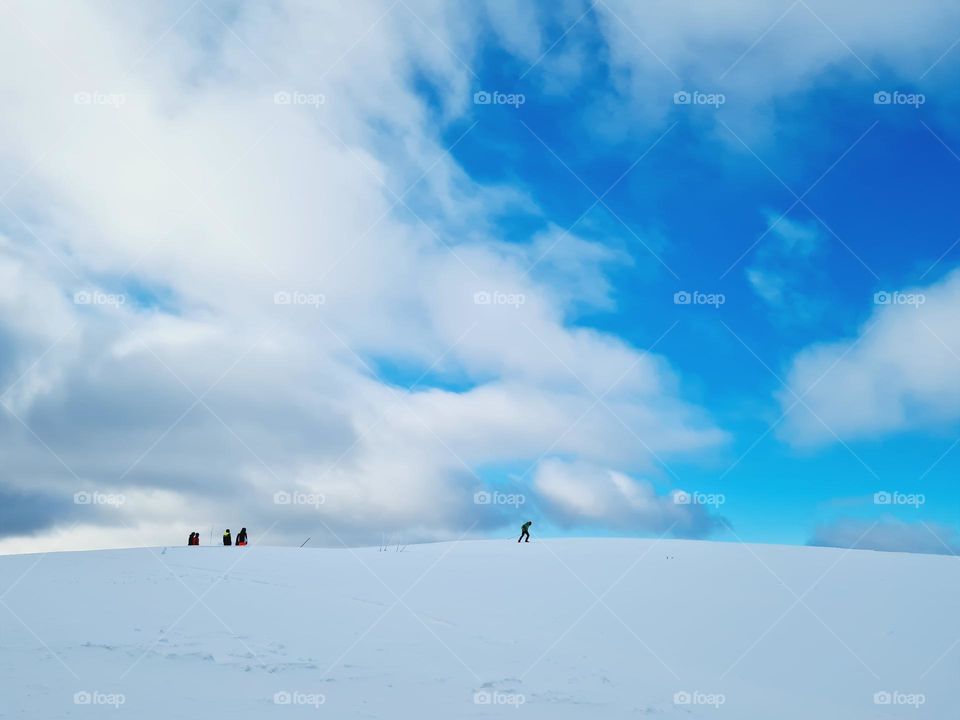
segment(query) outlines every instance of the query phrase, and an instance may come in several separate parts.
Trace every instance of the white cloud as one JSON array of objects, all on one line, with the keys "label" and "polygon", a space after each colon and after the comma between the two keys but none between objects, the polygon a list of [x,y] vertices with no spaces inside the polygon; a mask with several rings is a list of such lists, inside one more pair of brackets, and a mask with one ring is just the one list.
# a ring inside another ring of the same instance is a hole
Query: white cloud
[{"label": "white cloud", "polygon": [[875,437],[895,432],[956,421],[960,416],[960,326],[955,320],[960,304],[960,271],[955,271],[943,280],[930,286],[888,291],[876,299],[890,304],[878,304],[856,338],[810,346],[793,359],[786,381],[788,388],[778,396],[787,416],[781,430],[783,436],[796,443],[805,444],[831,442],[836,438]]},{"label": "white cloud", "polygon": [[484,6],[491,24],[506,49],[518,57],[532,63],[536,61],[543,53],[541,27],[537,4],[523,0],[485,0]]},{"label": "white cloud", "polygon": [[745,271],[749,284],[757,295],[777,311],[777,317],[787,321],[800,321],[809,319],[820,311],[823,305],[810,295],[810,288],[815,286],[814,278],[818,276],[813,256],[822,243],[823,236],[818,226],[812,223],[806,223],[767,213],[768,228],[754,253],[751,264]]},{"label": "white cloud", "polygon": [[703,536],[718,528],[721,522],[705,505],[679,502],[676,493],[658,495],[650,482],[633,478],[623,473],[595,464],[548,459],[540,463],[535,473],[534,488],[548,510],[548,516],[565,526],[603,526],[633,532],[667,533],[679,536]]},{"label": "white cloud", "polygon": [[[895,0],[879,0],[870,4],[868,22],[864,21],[863,8],[855,4],[813,0],[794,4],[747,0],[730,3],[707,3],[688,0],[666,3],[640,3],[627,0],[610,0],[597,5],[599,27],[607,43],[612,74],[621,96],[633,101],[627,114],[622,109],[596,120],[635,130],[639,118],[658,124],[678,109],[671,103],[674,91],[722,92],[727,98],[722,110],[724,120],[752,144],[755,138],[774,140],[779,129],[777,101],[815,86],[848,79],[875,90],[892,90],[891,83],[919,83],[929,92],[952,92],[948,67],[953,58],[941,58],[955,40],[960,8],[946,0],[907,5]],[[716,126],[716,111],[689,113],[697,108],[683,107],[682,111],[708,126]],[[716,128],[722,138],[739,148],[739,143],[722,128]],[[863,105],[872,104],[872,92],[863,91]]]},{"label": "white cloud", "polygon": [[[610,294],[600,269],[608,252],[572,237],[537,272],[527,273],[532,255],[546,240],[531,240],[531,252],[511,252],[489,234],[491,216],[529,201],[507,188],[478,185],[446,153],[437,119],[413,88],[424,77],[438,86],[444,120],[466,109],[471,92],[472,24],[436,3],[410,3],[423,23],[399,5],[374,24],[390,4],[243,6],[224,28],[201,3],[156,42],[188,6],[140,8],[76,2],[67,10],[26,2],[12,6],[18,20],[0,26],[0,42],[19,62],[0,72],[0,90],[8,100],[0,120],[0,189],[11,188],[4,201],[32,230],[12,218],[0,257],[0,327],[6,350],[0,368],[5,385],[25,374],[3,397],[14,413],[0,414],[0,442],[6,459],[0,485],[60,502],[82,488],[125,493],[131,500],[119,509],[76,507],[58,517],[38,511],[22,524],[42,547],[127,543],[133,531],[147,543],[179,542],[185,530],[245,525],[269,543],[298,540],[327,526],[350,542],[402,530],[411,538],[442,537],[472,524],[476,466],[538,457],[546,448],[639,471],[652,466],[651,452],[634,441],[638,433],[657,454],[697,453],[727,439],[701,410],[683,401],[670,365],[609,335],[564,325],[576,302],[609,307]],[[406,361],[469,385],[462,392],[394,387],[370,368],[379,358]],[[73,293],[90,288],[129,294],[122,306],[74,304]],[[274,492],[295,489],[324,495],[326,502],[314,507],[273,505]],[[523,304],[476,304],[475,292],[523,296]],[[426,216],[421,223],[396,199],[428,169],[405,203]],[[138,298],[139,287],[169,298],[159,308]],[[303,92],[304,103],[275,104],[276,92]],[[324,301],[274,303],[276,292]],[[569,272],[578,261],[592,268],[585,276]]]},{"label": "white cloud", "polygon": [[819,546],[849,548],[897,552],[910,552],[936,554],[956,554],[960,549],[960,538],[955,528],[935,523],[914,522],[910,523],[891,518],[883,518],[877,521],[859,520],[846,518],[818,526],[808,544]]}]

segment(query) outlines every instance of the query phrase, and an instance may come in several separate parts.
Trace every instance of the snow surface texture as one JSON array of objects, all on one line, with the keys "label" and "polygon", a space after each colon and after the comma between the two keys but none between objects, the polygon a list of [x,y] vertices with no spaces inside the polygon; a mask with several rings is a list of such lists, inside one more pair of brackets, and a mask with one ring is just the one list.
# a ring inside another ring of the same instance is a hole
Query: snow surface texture
[{"label": "snow surface texture", "polygon": [[419,718],[778,718],[955,718],[960,702],[960,564],[952,557],[684,541],[567,539],[519,545],[510,541],[477,541],[410,546],[404,550],[183,547],[0,557],[0,716],[18,718]]}]

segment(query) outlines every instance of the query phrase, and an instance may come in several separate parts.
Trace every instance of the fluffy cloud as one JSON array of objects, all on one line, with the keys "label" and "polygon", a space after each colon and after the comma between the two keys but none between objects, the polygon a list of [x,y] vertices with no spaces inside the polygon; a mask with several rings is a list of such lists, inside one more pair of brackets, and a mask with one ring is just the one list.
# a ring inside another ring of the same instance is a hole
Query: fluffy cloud
[{"label": "fluffy cloud", "polygon": [[[401,530],[409,540],[447,537],[474,524],[473,492],[482,485],[475,470],[489,464],[534,460],[549,448],[589,463],[614,463],[624,471],[649,471],[653,456],[702,451],[727,439],[703,411],[683,401],[669,363],[608,335],[567,324],[578,303],[610,308],[612,300],[601,270],[610,253],[581,238],[563,238],[554,257],[551,227],[521,251],[498,242],[490,217],[529,204],[518,192],[475,183],[446,152],[445,123],[463,113],[471,94],[472,20],[431,2],[342,8],[291,1],[265,6],[250,4],[218,18],[220,5],[12,4],[0,41],[19,61],[0,73],[0,91],[8,100],[0,121],[0,185],[5,236],[0,245],[0,372],[5,410],[0,416],[1,487],[26,517],[14,530],[36,536],[0,539],[0,550],[180,542],[189,531],[244,525],[265,542],[293,542],[311,534],[321,542],[365,542]],[[402,363],[424,376],[414,388],[379,369]],[[122,503],[71,504],[77,491],[124,498]],[[438,109],[414,89],[426,81],[437,89]],[[539,45],[512,37],[510,43],[532,57]],[[570,271],[580,262],[592,268],[585,275]]]},{"label": "fluffy cloud", "polygon": [[877,293],[875,309],[856,338],[816,345],[801,351],[793,361],[786,380],[788,388],[779,396],[787,416],[780,430],[783,436],[797,444],[813,444],[848,438],[877,436],[913,428],[952,422],[960,418],[960,328],[955,320],[960,304],[960,271],[956,271],[932,286]]},{"label": "fluffy cloud", "polygon": [[[746,137],[773,136],[784,129],[776,123],[777,101],[808,90],[817,83],[832,84],[841,76],[864,84],[863,104],[871,104],[873,90],[894,90],[890,83],[919,83],[927,92],[953,92],[947,67],[952,58],[942,56],[954,44],[960,8],[945,0],[906,5],[895,0],[881,0],[870,4],[870,22],[865,22],[861,5],[814,0],[791,3],[771,3],[764,0],[742,0],[732,3],[707,3],[688,0],[667,3],[606,0],[596,5],[597,23],[606,42],[611,70],[620,95],[610,106],[620,105],[624,97],[632,102],[629,114],[618,111],[595,119],[634,130],[639,117],[659,124],[678,109],[672,103],[673,93],[681,90],[725,94],[722,118]],[[711,126],[718,115],[710,109],[693,116]],[[738,144],[724,129],[719,131],[725,140]],[[697,108],[682,107],[685,114]],[[630,123],[617,122],[627,116]]]},{"label": "fluffy cloud", "polygon": [[706,535],[720,527],[722,521],[709,511],[706,505],[684,502],[690,495],[681,491],[658,495],[651,483],[632,478],[625,474],[599,465],[550,459],[539,464],[534,479],[534,488],[548,510],[548,516],[565,526],[600,526],[635,532],[664,533],[687,537],[697,537]]},{"label": "fluffy cloud", "polygon": [[960,538],[955,528],[934,523],[909,523],[891,518],[885,518],[875,522],[865,520],[843,519],[819,526],[809,541],[808,545],[900,552],[910,552],[936,554],[956,554],[960,549]]},{"label": "fluffy cloud", "polygon": [[793,320],[808,319],[817,312],[816,306],[802,287],[810,285],[813,266],[811,258],[822,242],[822,234],[816,225],[768,214],[768,229],[753,258],[753,262],[746,270],[748,282],[756,294],[777,311],[786,311],[779,316]]}]

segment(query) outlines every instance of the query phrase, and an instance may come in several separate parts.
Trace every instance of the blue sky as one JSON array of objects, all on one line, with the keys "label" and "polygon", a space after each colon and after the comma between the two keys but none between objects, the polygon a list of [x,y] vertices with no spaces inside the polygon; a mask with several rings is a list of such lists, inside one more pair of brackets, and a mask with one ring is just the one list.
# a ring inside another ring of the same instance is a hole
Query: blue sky
[{"label": "blue sky", "polygon": [[[493,48],[475,62],[477,88],[524,95],[522,106],[478,106],[445,134],[452,141],[474,121],[479,125],[452,152],[473,175],[522,186],[553,221],[630,255],[631,264],[608,268],[616,308],[577,316],[576,324],[617,334],[638,347],[646,347],[669,330],[657,347],[680,371],[687,394],[706,406],[733,438],[726,451],[704,461],[681,458],[662,464],[660,477],[726,496],[723,512],[741,538],[760,542],[804,543],[813,523],[847,515],[873,519],[888,517],[956,526],[960,504],[952,447],[960,428],[955,421],[917,431],[797,449],[768,429],[783,413],[775,397],[795,353],[814,343],[854,336],[876,309],[874,292],[934,283],[948,275],[959,262],[960,210],[954,201],[960,182],[960,161],[948,145],[956,126],[948,116],[954,98],[933,97],[919,107],[875,105],[874,92],[889,86],[910,94],[923,90],[883,67],[880,82],[865,67],[842,78],[827,75],[775,105],[773,127],[760,131],[726,108],[677,106],[667,94],[648,101],[665,107],[665,118],[655,126],[631,128],[611,142],[595,113],[603,97],[614,94],[610,68],[601,62],[584,71],[573,94],[545,92],[540,71]],[[771,308],[751,286],[746,272],[777,242],[776,233],[764,234],[776,220],[802,228],[816,240],[810,256],[781,254],[777,268],[791,277],[792,305]],[[926,495],[924,507],[876,507],[871,499],[879,487]],[[727,301],[720,308],[676,306],[672,294],[680,289],[722,293]],[[530,231],[523,214],[503,220],[505,238],[522,243]],[[609,121],[630,126],[630,107]],[[578,41],[594,48],[593,29],[585,29]],[[604,202],[580,218],[613,185]]]},{"label": "blue sky", "polygon": [[[5,96],[12,98],[0,151],[0,278],[2,444],[12,461],[0,478],[7,516],[0,552],[163,543],[197,528],[247,524],[281,545],[312,534],[328,544],[506,535],[529,516],[541,534],[660,535],[949,553],[959,548],[960,337],[953,321],[960,302],[960,128],[956,123],[959,11],[935,0],[909,11],[891,1],[860,9],[821,2],[644,5],[618,2],[542,4],[494,0],[455,9],[429,2],[371,3],[355,8],[184,2],[152,9],[78,3],[65,19],[25,3],[10,10],[24,32],[6,37],[21,63],[1,75]],[[476,504],[475,493],[496,490],[523,495],[523,506]],[[722,505],[677,502],[677,495],[722,497]],[[77,495],[120,498],[123,502],[76,502]],[[277,494],[324,501],[277,503]]]}]

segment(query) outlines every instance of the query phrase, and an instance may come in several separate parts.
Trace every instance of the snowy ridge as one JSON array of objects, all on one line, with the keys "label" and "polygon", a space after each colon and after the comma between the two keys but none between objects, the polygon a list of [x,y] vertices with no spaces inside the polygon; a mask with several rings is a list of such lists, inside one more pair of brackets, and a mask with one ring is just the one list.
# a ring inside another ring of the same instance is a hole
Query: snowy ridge
[{"label": "snowy ridge", "polygon": [[532,542],[477,541],[409,546],[404,550],[181,547],[0,557],[0,668],[5,679],[0,717],[25,718],[260,718],[264,717],[409,718],[513,717],[520,718],[640,717],[689,718],[954,718],[960,673],[957,558],[815,548],[625,539],[567,539]]}]

